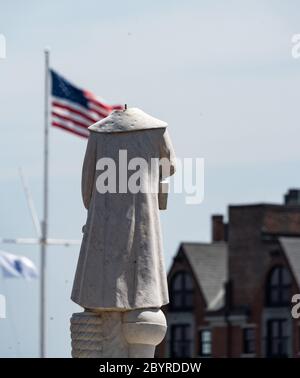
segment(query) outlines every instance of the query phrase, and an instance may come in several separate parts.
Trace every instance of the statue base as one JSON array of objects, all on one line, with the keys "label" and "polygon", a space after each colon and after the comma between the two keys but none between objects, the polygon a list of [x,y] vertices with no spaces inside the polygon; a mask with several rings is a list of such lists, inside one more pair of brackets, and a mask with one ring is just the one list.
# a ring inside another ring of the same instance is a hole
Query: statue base
[{"label": "statue base", "polygon": [[163,339],[166,333],[167,328],[165,316],[161,310],[157,308],[149,308],[123,312],[119,311],[86,311],[79,313],[74,313],[71,318],[72,358],[154,358],[155,348]]}]

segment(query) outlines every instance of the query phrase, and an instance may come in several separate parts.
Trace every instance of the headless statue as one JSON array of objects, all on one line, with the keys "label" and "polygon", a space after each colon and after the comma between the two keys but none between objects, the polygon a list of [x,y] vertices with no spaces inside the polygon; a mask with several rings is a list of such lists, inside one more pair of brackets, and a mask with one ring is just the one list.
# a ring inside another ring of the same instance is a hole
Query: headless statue
[{"label": "headless statue", "polygon": [[[130,108],[125,110],[115,110],[109,116],[89,127],[90,133],[82,170],[82,196],[84,205],[88,212],[71,298],[89,313],[100,314],[114,314],[124,325],[124,318],[126,324],[146,323],[145,314],[152,319],[161,316],[160,307],[169,303],[166,272],[164,263],[159,211],[166,208],[166,185],[163,180],[175,172],[175,156],[166,123],[155,118],[136,108]],[[134,352],[130,353],[126,348],[114,357],[134,356]],[[141,356],[150,356],[146,353]]]}]

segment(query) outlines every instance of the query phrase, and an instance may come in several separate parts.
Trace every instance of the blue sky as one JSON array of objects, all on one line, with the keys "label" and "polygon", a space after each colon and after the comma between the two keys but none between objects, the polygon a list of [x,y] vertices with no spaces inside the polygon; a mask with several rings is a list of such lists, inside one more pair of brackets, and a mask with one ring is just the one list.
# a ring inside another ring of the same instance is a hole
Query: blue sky
[{"label": "blue sky", "polygon": [[[210,217],[212,213],[226,213],[227,204],[262,202],[281,202],[283,194],[288,188],[300,186],[299,115],[300,61],[291,57],[291,36],[300,32],[300,3],[295,1],[163,1],[103,1],[87,0],[74,3],[68,0],[47,2],[33,1],[2,0],[0,6],[0,33],[5,35],[7,43],[7,58],[0,61],[0,155],[0,212],[0,237],[35,236],[18,174],[18,166],[22,166],[26,174],[40,215],[42,208],[43,91],[43,50],[45,46],[51,46],[51,66],[75,83],[96,93],[113,103],[126,103],[130,106],[136,106],[157,117],[167,121],[178,157],[205,157],[205,200],[200,206],[185,205],[184,195],[170,195],[168,211],[162,214],[166,260],[169,265],[180,241],[210,241]],[[86,141],[56,129],[51,129],[50,142],[50,235],[54,237],[80,238],[86,215],[80,198],[80,172]],[[73,311],[79,310],[69,299],[79,248],[48,247],[47,301],[48,335],[47,356],[70,356],[69,319]],[[38,282],[11,281],[0,278],[0,293],[6,293],[8,300],[8,318],[0,321],[0,357],[16,356],[31,357],[38,354]],[[39,265],[39,251],[37,247],[1,245],[1,249],[26,255]]]}]

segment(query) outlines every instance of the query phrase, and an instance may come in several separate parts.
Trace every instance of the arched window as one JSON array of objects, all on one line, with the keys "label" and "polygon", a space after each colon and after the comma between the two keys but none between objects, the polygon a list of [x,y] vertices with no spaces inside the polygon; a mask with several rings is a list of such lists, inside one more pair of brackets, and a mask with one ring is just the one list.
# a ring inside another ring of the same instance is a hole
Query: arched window
[{"label": "arched window", "polygon": [[267,282],[267,291],[266,295],[267,305],[274,307],[277,307],[289,305],[291,300],[291,289],[292,279],[291,275],[289,271],[286,267],[282,266],[277,266],[273,268],[269,274]]},{"label": "arched window", "polygon": [[194,287],[191,275],[187,272],[182,271],[175,274],[171,280],[170,289],[170,306],[172,310],[176,310],[187,311],[193,309],[193,299]]}]

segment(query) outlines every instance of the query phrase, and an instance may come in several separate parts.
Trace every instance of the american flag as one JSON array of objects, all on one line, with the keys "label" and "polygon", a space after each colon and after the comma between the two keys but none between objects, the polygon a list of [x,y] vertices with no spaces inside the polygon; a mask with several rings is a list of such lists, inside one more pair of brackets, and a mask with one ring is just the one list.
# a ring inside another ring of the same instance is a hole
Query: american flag
[{"label": "american flag", "polygon": [[109,105],[90,92],[76,87],[56,72],[50,69],[51,77],[51,83],[52,107],[51,111],[52,119],[52,126],[60,128],[85,138],[89,137],[89,132],[87,129],[90,125],[109,115],[114,110],[119,110],[124,108],[120,105]]}]

